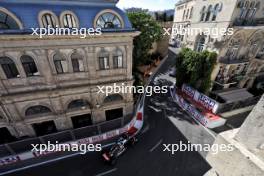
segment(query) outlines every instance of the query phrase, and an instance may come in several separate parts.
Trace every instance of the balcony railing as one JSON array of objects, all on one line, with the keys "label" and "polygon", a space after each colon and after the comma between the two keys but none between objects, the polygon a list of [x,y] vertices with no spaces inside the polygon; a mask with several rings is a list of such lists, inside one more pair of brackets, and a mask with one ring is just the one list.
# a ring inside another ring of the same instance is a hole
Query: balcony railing
[{"label": "balcony railing", "polygon": [[225,64],[235,64],[244,63],[249,61],[249,59],[244,57],[235,58],[231,58],[226,56],[224,57],[219,58],[219,62]]},{"label": "balcony railing", "polygon": [[236,84],[243,79],[246,75],[246,71],[242,71],[241,73],[237,74],[235,74],[227,76],[224,77],[224,76],[216,78],[216,80],[215,81],[220,84],[222,85],[227,84]]},{"label": "balcony railing", "polygon": [[88,126],[76,129],[72,129],[55,133],[49,134],[44,136],[28,138],[23,140],[19,140],[11,143],[1,144],[0,147],[0,158],[3,157],[7,156],[21,153],[26,152],[32,150],[32,145],[30,144],[35,144],[48,143],[48,141],[55,144],[56,142],[57,141],[61,143],[65,143],[71,141],[79,140],[85,138],[93,136],[117,129],[123,127],[131,121],[133,117],[132,114],[120,118],[109,121],[104,122],[90,126]]},{"label": "balcony railing", "polygon": [[244,19],[238,18],[234,20],[233,25],[236,26],[260,26],[264,25],[264,18],[252,19]]},{"label": "balcony railing", "polygon": [[258,53],[255,58],[257,59],[264,60],[264,53]]},{"label": "balcony railing", "polygon": [[262,96],[258,96],[256,97],[252,97],[245,100],[240,101],[231,103],[226,103],[220,104],[218,109],[217,113],[222,113],[235,110],[236,109],[238,109],[246,107],[252,106],[257,104],[261,97]]}]

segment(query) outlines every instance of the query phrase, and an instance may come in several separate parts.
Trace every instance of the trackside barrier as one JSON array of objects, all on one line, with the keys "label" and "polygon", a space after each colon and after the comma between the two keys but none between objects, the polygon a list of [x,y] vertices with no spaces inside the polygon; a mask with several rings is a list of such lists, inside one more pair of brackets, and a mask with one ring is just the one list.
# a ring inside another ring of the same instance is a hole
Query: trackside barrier
[{"label": "trackside barrier", "polygon": [[[104,141],[105,140],[118,136],[126,132],[130,135],[134,136],[140,131],[143,126],[143,106],[141,102],[144,99],[140,99],[142,100],[138,102],[137,110],[135,115],[133,119],[125,126],[121,128],[107,132],[106,133],[90,137],[81,139],[79,140],[70,142],[64,144],[92,144]],[[17,163],[17,162],[29,159],[36,158],[54,153],[57,153],[57,151],[52,152],[46,151],[48,152],[43,152],[29,151],[20,154],[2,158],[0,160],[0,166],[8,165],[10,164]]]},{"label": "trackside barrier", "polygon": [[216,113],[219,107],[219,103],[216,101],[205,95],[201,93],[189,86],[185,84],[183,84],[182,88],[182,92],[184,92],[186,94],[193,100],[197,103],[198,103],[205,108],[210,111],[214,113]]},{"label": "trackside barrier", "polygon": [[[125,127],[107,132],[103,134],[90,137],[78,140],[70,143],[85,144],[89,144],[101,142],[108,139],[118,136],[126,132],[131,136],[134,136],[138,134],[142,128],[144,123],[144,109],[145,93],[140,100],[139,98],[138,100],[135,107],[136,107],[135,112],[136,112],[134,117]],[[2,166],[14,163],[28,159],[41,157],[42,156],[48,155],[56,152],[41,152],[43,153],[28,151],[30,152],[25,152],[20,154],[2,158],[0,160],[0,166]],[[151,81],[158,70],[168,57],[167,55],[161,62],[157,69],[156,70],[151,76],[149,79],[148,83],[145,85],[149,85],[150,81]]]},{"label": "trackside barrier", "polygon": [[200,112],[194,107],[190,104],[183,98],[178,94],[177,95],[177,91],[176,86],[175,87],[171,87],[170,92],[171,95],[173,99],[180,107],[191,115],[191,117],[198,121],[204,126],[210,129],[212,129],[218,127],[219,127],[225,124],[226,120],[220,117],[211,119],[209,118],[205,115]]}]

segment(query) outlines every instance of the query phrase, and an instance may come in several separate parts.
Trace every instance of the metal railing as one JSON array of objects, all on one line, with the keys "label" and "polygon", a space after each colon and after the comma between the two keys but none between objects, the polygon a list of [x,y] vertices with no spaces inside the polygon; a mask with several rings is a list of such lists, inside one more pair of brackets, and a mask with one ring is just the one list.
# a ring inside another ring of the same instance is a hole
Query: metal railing
[{"label": "metal railing", "polygon": [[219,62],[221,63],[228,64],[237,64],[242,63],[249,62],[249,59],[244,57],[237,58],[233,58],[227,56],[219,58]]},{"label": "metal railing", "polygon": [[264,25],[264,18],[250,19],[244,19],[238,18],[234,20],[233,25],[236,26],[257,26]]},{"label": "metal railing", "polygon": [[51,143],[56,143],[57,140],[60,143],[72,141],[97,135],[105,132],[114,130],[122,127],[129,123],[132,119],[134,115],[131,114],[124,117],[120,118],[94,125],[80,128],[63,131],[57,133],[53,133],[48,135],[37,137],[30,138],[10,143],[8,143],[0,145],[0,157],[3,157],[11,155],[18,154],[23,152],[30,151],[32,148],[32,144],[43,144],[48,143],[48,141]]},{"label": "metal railing", "polygon": [[218,114],[234,110],[247,107],[250,106],[256,105],[260,99],[261,97],[262,96],[258,96],[256,97],[248,98],[248,99],[236,102],[230,103],[224,103],[220,104],[218,109],[217,112]]}]

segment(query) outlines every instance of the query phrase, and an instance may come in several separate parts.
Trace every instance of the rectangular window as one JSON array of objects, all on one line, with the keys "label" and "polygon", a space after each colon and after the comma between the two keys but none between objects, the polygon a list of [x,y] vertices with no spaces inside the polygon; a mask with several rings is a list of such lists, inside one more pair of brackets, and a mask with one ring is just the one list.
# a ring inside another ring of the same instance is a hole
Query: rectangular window
[{"label": "rectangular window", "polygon": [[67,16],[68,26],[70,28],[72,28],[73,27],[71,17],[71,15],[65,15]]},{"label": "rectangular window", "polygon": [[3,71],[5,72],[6,76],[8,79],[11,78],[15,78],[19,77],[19,74],[17,70],[15,65],[13,64],[2,64]]},{"label": "rectangular window", "polygon": [[61,63],[64,73],[67,73],[68,71],[68,65],[66,60],[61,60]]},{"label": "rectangular window", "polygon": [[99,69],[102,70],[109,69],[110,68],[109,65],[109,58],[107,57],[99,57]]},{"label": "rectangular window", "polygon": [[55,67],[58,74],[60,74],[64,73],[64,72],[61,61],[59,59],[58,61],[54,61]]},{"label": "rectangular window", "polygon": [[72,59],[72,64],[74,73],[75,72],[83,72],[84,71],[83,62],[81,59]]},{"label": "rectangular window", "polygon": [[84,70],[84,66],[83,61],[84,60],[80,59],[78,60],[79,66],[80,73],[81,72],[85,71]]},{"label": "rectangular window", "polygon": [[114,68],[122,68],[123,66],[123,57],[121,56],[114,56],[113,58],[113,62]]},{"label": "rectangular window", "polygon": [[22,64],[24,65],[23,66],[27,76],[30,77],[28,76],[33,76],[37,75],[38,71],[34,63],[30,62],[26,62]]}]

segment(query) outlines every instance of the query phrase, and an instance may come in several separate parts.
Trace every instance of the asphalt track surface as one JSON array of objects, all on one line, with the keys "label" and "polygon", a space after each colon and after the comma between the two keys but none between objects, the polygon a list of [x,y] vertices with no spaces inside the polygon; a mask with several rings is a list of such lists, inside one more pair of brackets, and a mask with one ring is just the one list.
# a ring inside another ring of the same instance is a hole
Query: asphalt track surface
[{"label": "asphalt track surface", "polygon": [[[170,112],[166,110],[166,106],[171,106],[178,107],[174,102],[164,103],[169,101],[170,97],[169,93],[167,94],[155,94],[145,99],[144,112],[144,127],[138,137],[139,141],[134,147],[127,150],[118,160],[117,164],[114,166],[109,166],[104,164],[101,159],[101,154],[98,152],[91,152],[85,155],[78,155],[50,163],[8,174],[8,176],[105,176],[103,175],[112,176],[182,176],[202,176],[210,169],[210,165],[196,152],[181,152],[179,151],[173,154],[169,152],[163,152],[164,148],[163,144],[179,144],[181,140],[184,144],[188,142],[184,135],[175,127],[171,121],[167,118],[168,114],[173,114],[177,112]],[[170,52],[168,58],[154,76],[153,79],[159,75],[167,73],[170,67],[174,64],[175,56]],[[186,120],[190,123],[194,123],[191,118],[187,118],[180,108],[177,107],[178,114],[182,114],[182,120]],[[166,80],[156,80],[156,85],[171,85],[172,83]],[[161,111],[155,109],[159,103],[163,110]],[[153,81],[149,85],[154,85]]]}]

